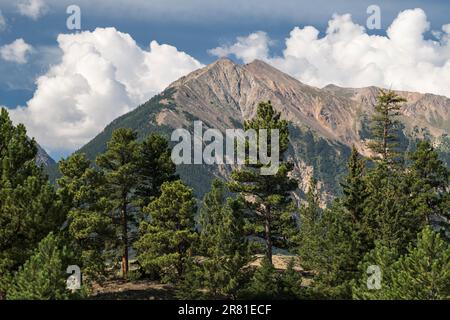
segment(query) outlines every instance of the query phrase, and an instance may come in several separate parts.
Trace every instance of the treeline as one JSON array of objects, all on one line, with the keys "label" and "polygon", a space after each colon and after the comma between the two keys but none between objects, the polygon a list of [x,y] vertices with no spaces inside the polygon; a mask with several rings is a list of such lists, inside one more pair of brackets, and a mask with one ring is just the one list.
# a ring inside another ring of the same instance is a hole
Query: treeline
[{"label": "treeline", "polygon": [[[7,299],[64,299],[89,297],[92,283],[120,276],[127,281],[142,278],[173,284],[180,299],[450,299],[450,248],[449,244],[450,194],[450,171],[439,158],[429,141],[421,141],[414,152],[405,154],[398,147],[398,114],[404,100],[391,92],[381,91],[372,121],[372,138],[369,146],[376,156],[365,160],[354,147],[348,163],[348,173],[341,183],[343,194],[325,209],[321,206],[317,181],[312,177],[305,201],[299,204],[293,199],[293,192],[299,187],[293,172],[294,165],[285,158],[289,143],[288,123],[282,119],[269,102],[259,104],[256,116],[244,124],[244,129],[278,129],[280,133],[280,166],[276,175],[260,175],[262,163],[242,165],[234,169],[228,182],[215,180],[199,206],[192,189],[177,177],[167,140],[154,133],[141,142],[131,129],[119,129],[114,132],[105,152],[93,164],[82,154],[74,154],[59,164],[62,175],[55,188],[48,182],[43,170],[35,164],[36,143],[27,138],[24,126],[13,126],[6,110],[2,110],[0,120],[1,183],[0,188],[0,296]],[[83,276],[83,289],[72,292],[65,289],[68,265],[80,265]],[[290,253],[286,270],[274,269],[273,249],[283,249]],[[264,257],[257,268],[255,261],[257,253]],[[130,263],[130,248],[135,258]]]}]

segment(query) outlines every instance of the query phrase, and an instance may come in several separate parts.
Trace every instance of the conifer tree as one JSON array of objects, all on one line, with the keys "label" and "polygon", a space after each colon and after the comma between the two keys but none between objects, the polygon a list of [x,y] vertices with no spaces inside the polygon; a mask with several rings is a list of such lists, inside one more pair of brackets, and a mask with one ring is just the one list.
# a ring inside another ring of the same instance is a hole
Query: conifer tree
[{"label": "conifer tree", "polygon": [[289,299],[299,299],[304,298],[304,294],[302,286],[302,277],[300,273],[295,269],[295,259],[291,258],[288,264],[286,270],[282,274],[280,278],[280,293],[282,298]]},{"label": "conifer tree", "polygon": [[176,286],[175,297],[180,300],[198,300],[203,299],[208,297],[203,290],[203,273],[201,265],[197,262],[192,257],[188,257],[185,262],[185,269]]},{"label": "conifer tree", "polygon": [[313,268],[315,275],[312,284],[309,289],[310,295],[315,298],[328,299],[347,299],[351,298],[351,284],[352,280],[358,277],[358,264],[365,253],[361,244],[362,241],[358,230],[353,221],[353,215],[337,200],[332,206],[324,211],[318,223],[317,232],[317,250],[312,252]]},{"label": "conifer tree", "polygon": [[244,231],[244,222],[241,205],[239,200],[225,199],[225,186],[223,182],[217,179],[213,181],[211,191],[205,195],[200,213],[200,224],[201,228],[200,237],[200,246],[206,258],[202,263],[202,270],[205,287],[213,297],[226,297],[237,298],[238,293],[242,288],[246,279],[246,272],[245,267],[250,261],[250,257],[248,243]]},{"label": "conifer tree", "polygon": [[164,280],[175,282],[179,281],[182,277],[184,273],[187,260],[193,249],[193,245],[197,240],[198,236],[194,229],[195,225],[194,216],[196,212],[196,202],[192,190],[181,181],[178,180],[173,182],[165,182],[161,187],[161,195],[150,203],[143,211],[149,216],[146,220],[141,222],[139,229],[140,237],[135,246],[137,253],[137,260],[144,270],[154,270],[156,267],[160,272]]},{"label": "conifer tree", "polygon": [[[27,138],[26,129],[22,124],[14,126],[6,109],[1,109],[0,116],[0,278],[14,271],[28,259],[37,245],[48,233],[59,229],[65,219],[65,213],[57,201],[54,189],[48,181],[47,176],[43,173],[43,169],[36,165],[37,146],[35,140]],[[5,291],[0,287],[0,297]]]},{"label": "conifer tree", "polygon": [[388,91],[380,90],[380,94],[377,98],[377,102],[372,120],[372,140],[369,144],[369,146],[376,155],[375,159],[381,160],[390,166],[396,163],[399,155],[398,150],[398,136],[397,132],[399,124],[397,117],[399,116],[402,105],[407,100],[397,95],[394,91]]},{"label": "conifer tree", "polygon": [[368,238],[368,243],[373,245],[378,241],[389,247],[395,247],[400,253],[404,253],[409,243],[415,239],[417,233],[420,229],[420,223],[415,212],[409,207],[410,195],[409,185],[405,176],[406,172],[403,163],[404,155],[398,150],[399,131],[399,122],[397,118],[400,114],[401,106],[406,100],[392,91],[382,91],[378,98],[372,125],[372,140],[369,146],[377,155],[374,159],[376,164],[368,173],[366,177],[367,192],[371,195],[364,202],[364,217],[363,226]]},{"label": "conifer tree", "polygon": [[138,204],[140,208],[147,206],[154,197],[158,197],[160,194],[160,188],[162,184],[167,181],[173,181],[178,179],[176,172],[176,167],[171,158],[171,151],[165,138],[157,134],[152,134],[140,144],[138,165],[137,166],[138,174],[137,179],[136,194],[138,198]]},{"label": "conifer tree", "polygon": [[312,269],[316,268],[320,262],[320,260],[318,260],[320,248],[320,242],[322,239],[320,220],[322,215],[322,210],[320,207],[320,200],[317,188],[317,181],[313,176],[310,181],[308,192],[306,195],[306,204],[303,204],[300,210],[300,228],[299,237],[297,238],[298,244],[298,251],[301,263],[305,268]]},{"label": "conifer tree", "polygon": [[73,254],[66,246],[60,246],[60,239],[51,233],[41,241],[34,253],[25,264],[21,267],[17,273],[12,279],[12,283],[7,294],[7,299],[12,300],[50,300],[75,298],[77,295],[72,293],[66,289],[66,280],[68,276],[66,269],[73,260]]},{"label": "conifer tree", "polygon": [[[279,130],[279,150],[280,164],[277,172],[273,175],[261,175],[259,169],[263,166],[260,161],[255,165],[247,164],[233,171],[229,185],[230,190],[240,194],[245,201],[246,205],[249,209],[250,218],[255,226],[255,233],[261,236],[265,239],[266,249],[266,256],[269,262],[272,263],[272,248],[275,242],[282,247],[287,247],[286,234],[292,233],[292,229],[295,228],[295,222],[293,218],[293,202],[290,196],[290,192],[296,189],[298,185],[294,179],[290,178],[289,173],[293,170],[293,165],[283,160],[283,155],[288,150],[289,136],[288,122],[280,119],[280,113],[276,112],[269,101],[260,103],[257,109],[257,113],[254,119],[245,122],[244,126],[245,130],[254,129],[259,137],[259,129],[267,129],[267,144],[269,151],[271,144],[270,138],[271,134],[271,130]],[[262,147],[258,143],[258,148]]]},{"label": "conifer tree", "polygon": [[439,158],[438,154],[433,147],[428,141],[420,141],[415,151],[409,154],[408,159],[411,161],[406,178],[410,191],[410,199],[408,202],[412,211],[414,211],[417,218],[416,224],[419,228],[423,228],[425,224],[429,224],[439,225],[444,232],[450,231],[449,220],[450,222],[450,208],[449,204],[450,194],[450,171]]},{"label": "conifer tree", "polygon": [[364,203],[368,195],[364,179],[366,166],[365,161],[359,154],[355,146],[353,146],[351,155],[347,165],[348,173],[341,185],[343,191],[342,202],[344,206],[351,214],[353,222],[359,225],[363,219],[363,215]]},{"label": "conifer tree", "polygon": [[248,287],[245,291],[244,297],[252,299],[274,299],[279,298],[280,290],[280,278],[275,269],[272,263],[264,256],[261,266],[257,268],[250,282]]},{"label": "conifer tree", "polygon": [[61,172],[63,176],[57,181],[59,186],[58,193],[68,212],[68,217],[67,240],[74,249],[79,255],[79,265],[82,269],[85,279],[94,280],[101,280],[106,274],[106,261],[111,260],[113,258],[110,254],[113,248],[114,240],[114,230],[112,221],[110,216],[105,208],[102,197],[101,190],[105,182],[101,173],[93,168],[90,162],[85,155],[76,153],[65,160],[60,161],[59,166]]},{"label": "conifer tree", "polygon": [[383,273],[380,290],[370,290],[363,284],[368,281],[366,276],[363,277],[359,284],[354,287],[354,294],[356,298],[371,299],[415,299],[426,300],[449,299],[450,295],[450,245],[441,238],[440,234],[433,231],[430,227],[426,227],[418,236],[416,245],[410,245],[407,253],[393,262],[393,258],[392,250],[384,246],[376,249],[375,254],[371,253],[366,264],[362,264],[362,272],[367,264],[371,263],[379,266]]},{"label": "conifer tree", "polygon": [[111,140],[108,142],[106,152],[98,156],[96,162],[104,174],[105,183],[103,186],[103,194],[107,202],[108,210],[112,216],[112,221],[116,227],[116,231],[121,258],[121,268],[123,278],[127,278],[129,267],[129,248],[131,236],[130,229],[136,219],[135,211],[131,205],[135,199],[134,189],[138,177],[137,170],[137,165],[139,158],[139,148],[136,133],[130,129],[118,129],[113,132]]}]

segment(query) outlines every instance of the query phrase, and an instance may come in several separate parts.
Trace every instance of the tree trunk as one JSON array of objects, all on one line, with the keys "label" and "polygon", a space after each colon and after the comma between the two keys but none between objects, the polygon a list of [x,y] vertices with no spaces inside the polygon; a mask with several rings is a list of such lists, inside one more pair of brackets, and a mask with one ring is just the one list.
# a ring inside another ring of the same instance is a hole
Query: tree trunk
[{"label": "tree trunk", "polygon": [[266,256],[270,263],[272,264],[272,249],[271,230],[271,224],[270,213],[266,213],[265,222],[265,228],[266,252]]},{"label": "tree trunk", "polygon": [[121,268],[122,266],[122,278],[127,279],[129,269],[128,252],[128,234],[127,221],[128,221],[126,205],[124,205],[122,209],[121,220],[122,229],[123,243],[123,248],[122,263]]}]

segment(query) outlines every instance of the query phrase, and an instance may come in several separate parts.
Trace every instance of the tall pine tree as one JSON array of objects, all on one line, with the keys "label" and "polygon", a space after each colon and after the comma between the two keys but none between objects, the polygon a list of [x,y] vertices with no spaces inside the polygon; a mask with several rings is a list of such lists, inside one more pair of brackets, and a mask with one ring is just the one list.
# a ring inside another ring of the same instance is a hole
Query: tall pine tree
[{"label": "tall pine tree", "polygon": [[217,179],[213,181],[211,191],[205,195],[200,213],[200,243],[205,259],[202,263],[202,271],[205,287],[213,297],[226,297],[237,298],[238,292],[242,289],[246,279],[246,266],[250,261],[249,246],[244,231],[244,222],[241,205],[239,200],[234,200],[230,198],[226,199],[226,192],[224,183]]},{"label": "tall pine tree", "polygon": [[[244,123],[245,130],[254,129],[259,137],[259,129],[267,129],[267,144],[269,151],[271,144],[271,130],[279,130],[279,150],[280,164],[277,172],[273,175],[261,175],[260,170],[263,165],[260,161],[255,165],[247,164],[233,171],[231,175],[231,181],[228,186],[232,192],[240,193],[249,209],[250,219],[254,222],[256,235],[260,236],[265,239],[266,249],[266,256],[269,262],[272,263],[272,249],[274,242],[281,247],[286,247],[287,238],[286,235],[292,232],[292,228],[295,228],[295,222],[293,218],[293,203],[290,193],[298,187],[298,183],[288,175],[293,170],[293,165],[283,160],[284,153],[287,151],[289,142],[289,134],[288,123],[280,118],[280,113],[276,112],[270,102],[263,102],[258,105],[256,117]],[[262,147],[258,141],[258,148]]]},{"label": "tall pine tree", "polygon": [[377,102],[372,119],[372,140],[368,145],[377,156],[375,158],[383,161],[388,165],[392,165],[398,161],[399,154],[398,149],[399,145],[398,140],[398,136],[399,122],[397,118],[400,114],[401,105],[407,100],[399,96],[393,91],[388,91],[380,90],[380,94],[377,98]]},{"label": "tall pine tree", "polygon": [[[25,126],[20,124],[14,127],[6,109],[1,109],[0,116],[0,279],[14,271],[28,259],[37,245],[49,232],[57,230],[61,227],[65,219],[65,213],[56,199],[55,191],[41,168],[36,165],[37,146],[35,141],[27,137]],[[5,291],[0,287],[0,298]]]},{"label": "tall pine tree", "polygon": [[136,213],[132,205],[135,198],[134,189],[138,178],[137,169],[137,165],[139,158],[139,147],[136,133],[130,129],[118,129],[113,132],[111,140],[108,142],[106,152],[98,156],[96,160],[97,164],[104,173],[105,184],[103,186],[103,195],[107,203],[108,210],[111,216],[113,224],[117,226],[116,230],[118,245],[120,249],[122,277],[127,278],[129,267],[129,248],[131,236],[130,229],[133,224],[136,220]]},{"label": "tall pine tree", "polygon": [[171,158],[171,151],[165,138],[157,134],[152,134],[141,143],[140,142],[139,153],[139,158],[137,168],[138,172],[137,179],[136,194],[138,198],[137,203],[140,208],[147,206],[154,197],[158,197],[160,194],[160,188],[163,183],[167,181],[173,181],[178,179],[176,172],[176,167]]},{"label": "tall pine tree", "polygon": [[192,190],[181,181],[177,180],[172,182],[165,182],[161,187],[161,195],[150,203],[144,210],[148,216],[146,220],[142,221],[139,228],[140,236],[139,240],[134,244],[137,251],[137,259],[140,265],[147,271],[152,271],[156,268],[164,279],[173,282],[179,281],[183,276],[188,258],[191,254],[193,249],[193,245],[199,237],[195,231],[195,223],[194,216],[196,212],[196,202]]},{"label": "tall pine tree", "polygon": [[60,161],[59,166],[62,176],[57,182],[59,186],[58,193],[68,213],[68,227],[63,231],[67,231],[67,241],[71,246],[79,255],[79,259],[78,264],[82,269],[85,279],[92,280],[100,280],[106,276],[107,265],[106,262],[114,257],[111,254],[115,240],[114,225],[104,203],[101,191],[105,181],[102,173],[92,167],[90,162],[85,155],[76,153],[65,160]]}]

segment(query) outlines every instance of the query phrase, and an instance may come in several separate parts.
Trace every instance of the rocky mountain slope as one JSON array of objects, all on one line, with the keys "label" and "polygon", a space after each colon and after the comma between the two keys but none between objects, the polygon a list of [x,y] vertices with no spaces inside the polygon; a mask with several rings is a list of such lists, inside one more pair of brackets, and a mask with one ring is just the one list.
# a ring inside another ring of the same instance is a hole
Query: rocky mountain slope
[{"label": "rocky mountain slope", "polygon": [[[193,120],[202,120],[205,126],[222,130],[242,127],[243,121],[254,116],[257,104],[261,101],[271,100],[274,106],[291,125],[291,146],[288,157],[295,162],[295,175],[300,179],[300,190],[305,190],[310,176],[314,173],[320,182],[327,201],[335,194],[340,180],[345,171],[345,164],[349,155],[351,146],[355,145],[362,154],[371,155],[366,145],[369,134],[369,121],[379,89],[374,87],[362,88],[343,88],[331,85],[321,89],[306,85],[263,62],[257,60],[247,65],[239,65],[227,59],[220,59],[214,63],[187,75],[174,82],[163,92],[129,113],[115,120],[103,132],[78,151],[85,152],[91,159],[104,150],[113,130],[120,127],[128,127],[138,131],[141,138],[152,132],[159,132],[169,137],[174,129],[183,127],[193,131]],[[450,99],[440,96],[408,92],[397,92],[408,100],[402,111],[402,144],[405,149],[413,148],[416,139],[426,137],[433,141],[450,166]],[[209,187],[209,183],[214,176],[226,177],[230,170],[227,166],[190,165],[178,167],[180,174],[201,196]]]},{"label": "rocky mountain slope", "polygon": [[47,153],[41,146],[37,145],[37,148],[36,163],[45,167],[51,167],[56,165],[56,163]]}]

